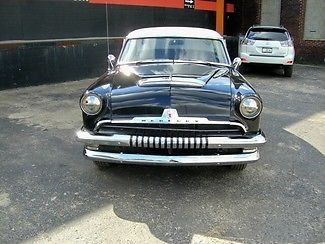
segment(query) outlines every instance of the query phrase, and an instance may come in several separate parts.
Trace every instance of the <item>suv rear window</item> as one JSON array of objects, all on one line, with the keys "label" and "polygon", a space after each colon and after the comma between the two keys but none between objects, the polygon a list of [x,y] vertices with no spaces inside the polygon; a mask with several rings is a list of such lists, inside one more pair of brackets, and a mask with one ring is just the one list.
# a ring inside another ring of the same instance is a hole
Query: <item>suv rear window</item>
[{"label": "suv rear window", "polygon": [[285,30],[277,29],[251,29],[248,34],[247,38],[249,39],[256,40],[260,40],[279,41],[287,41],[288,39],[288,34]]}]

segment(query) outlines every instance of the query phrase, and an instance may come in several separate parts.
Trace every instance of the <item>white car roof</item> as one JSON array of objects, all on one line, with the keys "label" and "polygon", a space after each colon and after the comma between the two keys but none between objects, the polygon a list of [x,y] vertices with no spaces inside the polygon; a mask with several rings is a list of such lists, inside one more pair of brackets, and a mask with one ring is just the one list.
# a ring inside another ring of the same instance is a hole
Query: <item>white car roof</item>
[{"label": "white car roof", "polygon": [[146,28],[140,29],[133,31],[127,35],[127,39],[145,38],[158,37],[183,37],[190,38],[211,39],[222,39],[222,37],[218,32],[208,29],[201,28],[187,27],[153,27],[151,28]]}]

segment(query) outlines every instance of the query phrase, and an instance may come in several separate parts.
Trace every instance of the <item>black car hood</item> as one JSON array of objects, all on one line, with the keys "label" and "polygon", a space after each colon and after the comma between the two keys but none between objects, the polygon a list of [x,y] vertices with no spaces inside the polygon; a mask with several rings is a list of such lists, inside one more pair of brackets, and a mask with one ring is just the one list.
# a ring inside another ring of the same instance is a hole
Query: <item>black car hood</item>
[{"label": "black car hood", "polygon": [[158,64],[154,65],[124,66],[118,67],[113,76],[112,88],[110,96],[110,107],[112,119],[129,119],[135,117],[154,117],[161,116],[165,108],[172,108],[177,110],[179,116],[196,117],[205,117],[218,120],[229,119],[231,106],[231,81],[228,74],[229,72],[228,68],[220,67],[218,74],[213,77],[211,76],[217,68],[211,66],[196,64]]}]

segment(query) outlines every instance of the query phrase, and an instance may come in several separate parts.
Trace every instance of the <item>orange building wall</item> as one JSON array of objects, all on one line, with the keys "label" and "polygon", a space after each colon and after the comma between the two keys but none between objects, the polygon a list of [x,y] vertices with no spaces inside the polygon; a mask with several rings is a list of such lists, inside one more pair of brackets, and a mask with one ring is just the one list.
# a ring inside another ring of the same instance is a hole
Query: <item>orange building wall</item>
[{"label": "orange building wall", "polygon": [[[155,7],[178,8],[184,8],[184,0],[89,0],[89,3],[96,4],[110,4],[123,5],[138,6]],[[217,22],[216,30],[222,35],[224,31],[224,0],[195,0],[195,10],[216,11],[216,24]]]}]

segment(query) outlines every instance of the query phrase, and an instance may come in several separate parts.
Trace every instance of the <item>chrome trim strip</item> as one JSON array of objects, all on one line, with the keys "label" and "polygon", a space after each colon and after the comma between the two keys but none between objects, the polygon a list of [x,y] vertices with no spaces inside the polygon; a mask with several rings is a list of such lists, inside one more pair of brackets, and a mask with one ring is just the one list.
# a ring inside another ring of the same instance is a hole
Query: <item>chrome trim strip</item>
[{"label": "chrome trim strip", "polygon": [[132,136],[131,140],[132,142],[132,147],[136,147],[137,137],[136,136]]},{"label": "chrome trim strip", "polygon": [[[201,61],[197,60],[198,61],[184,60],[179,60],[161,59],[155,60],[143,60],[139,62],[142,62],[144,63],[141,65],[146,65],[154,63],[181,63],[200,64],[205,65],[207,64],[215,66],[219,66],[231,68],[231,64],[220,63],[214,62]],[[118,62],[118,65],[133,65],[137,63],[140,61],[135,61],[133,62]]]},{"label": "chrome trim strip", "polygon": [[178,148],[181,149],[183,148],[183,138],[182,137],[178,137]]},{"label": "chrome trim strip", "polygon": [[171,139],[172,138],[168,137],[167,137],[166,141],[167,139],[166,147],[167,149],[171,149]]},{"label": "chrome trim strip", "polygon": [[144,141],[143,145],[144,147],[148,147],[149,138],[146,136],[144,136],[143,141]]},{"label": "chrome trim strip", "polygon": [[208,148],[210,149],[223,148],[236,148],[251,147],[255,147],[260,145],[266,143],[266,140],[264,136],[260,134],[261,135],[254,136],[253,138],[247,139],[243,138],[231,139],[227,137],[209,137],[207,138],[208,142]]},{"label": "chrome trim strip", "polygon": [[190,149],[194,149],[195,138],[189,138],[190,142],[189,145],[190,143],[189,147],[190,145]]},{"label": "chrome trim strip", "polygon": [[149,148],[154,148],[154,137],[149,137]]},{"label": "chrome trim strip", "polygon": [[199,137],[196,138],[196,143],[195,144],[197,149],[200,149],[201,147],[201,138]]},{"label": "chrome trim strip", "polygon": [[172,145],[173,143],[172,148],[175,149],[177,148],[177,144],[178,138],[177,137],[173,137],[172,140]]},{"label": "chrome trim strip", "polygon": [[[161,138],[157,137],[155,142],[155,137],[146,137],[140,136],[120,135],[116,134],[111,136],[94,135],[85,130],[81,130],[77,132],[78,140],[85,143],[87,145],[101,145],[133,147],[137,147],[137,143],[143,144],[143,148],[146,143],[148,143],[149,148],[154,148],[157,141],[161,140]],[[201,148],[203,148],[203,140],[208,140],[206,144],[208,149],[227,148],[247,148],[256,147],[261,145],[265,143],[266,141],[265,137],[261,134],[260,134],[248,139],[244,138],[238,138],[234,139],[227,137],[206,137],[205,139],[201,138],[184,138],[184,149],[190,149],[199,148],[201,143]],[[166,148],[169,149],[173,148],[177,148],[178,137],[166,137]]]},{"label": "chrome trim strip", "polygon": [[[98,130],[103,124],[111,124],[109,123],[116,124],[120,124],[118,123],[125,124],[204,124],[225,125],[232,125],[237,126],[242,128],[244,132],[247,132],[247,128],[242,124],[237,122],[223,121],[212,121],[205,118],[195,118],[193,117],[191,122],[186,122],[186,120],[182,120],[181,122],[174,121],[167,122],[162,120],[161,117],[136,117],[130,120],[102,120],[98,122],[97,123],[94,130]],[[181,118],[183,117],[178,117]]]},{"label": "chrome trim strip", "polygon": [[155,148],[160,148],[160,144],[159,146],[160,142],[160,137],[155,137]]},{"label": "chrome trim strip", "polygon": [[207,141],[206,137],[203,137],[202,140],[202,149],[205,149],[206,147]]},{"label": "chrome trim strip", "polygon": [[87,144],[95,145],[99,145],[118,146],[130,146],[130,142],[131,136],[129,135],[117,135],[107,136],[93,135],[91,134],[87,131],[83,130],[79,130],[77,133],[77,136],[78,140]]},{"label": "chrome trim strip", "polygon": [[164,149],[165,148],[165,144],[166,142],[165,137],[162,137],[160,138],[161,142],[161,149]]},{"label": "chrome trim strip", "polygon": [[185,137],[184,140],[184,149],[188,149],[189,147],[189,138]]},{"label": "chrome trim strip", "polygon": [[103,124],[108,124],[112,123],[112,120],[100,120],[102,121],[98,121],[95,126],[94,130],[98,130]]},{"label": "chrome trim strip", "polygon": [[135,164],[160,165],[228,165],[242,163],[251,163],[257,161],[259,158],[259,153],[260,152],[256,151],[252,153],[243,154],[221,155],[194,156],[164,156],[154,155],[134,154],[112,153],[102,152],[85,149],[85,155],[88,159],[96,161],[103,161],[113,163]]},{"label": "chrome trim strip", "polygon": [[143,140],[143,137],[138,136],[137,139],[137,143],[138,147],[143,147],[143,142],[142,144]]}]

